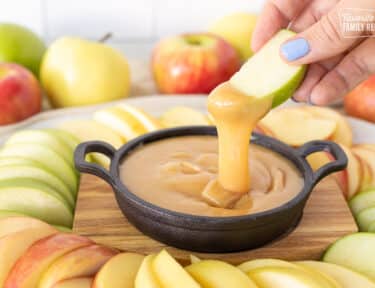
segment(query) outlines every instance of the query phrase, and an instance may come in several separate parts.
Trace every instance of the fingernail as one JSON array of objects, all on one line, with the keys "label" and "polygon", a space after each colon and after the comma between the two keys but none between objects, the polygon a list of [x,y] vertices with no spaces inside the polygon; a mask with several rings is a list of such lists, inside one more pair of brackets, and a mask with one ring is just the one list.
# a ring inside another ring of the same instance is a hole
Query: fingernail
[{"label": "fingernail", "polygon": [[308,54],[310,51],[310,47],[308,42],[303,38],[299,38],[292,40],[282,44],[281,49],[281,53],[284,58],[289,61],[293,61],[301,58]]}]

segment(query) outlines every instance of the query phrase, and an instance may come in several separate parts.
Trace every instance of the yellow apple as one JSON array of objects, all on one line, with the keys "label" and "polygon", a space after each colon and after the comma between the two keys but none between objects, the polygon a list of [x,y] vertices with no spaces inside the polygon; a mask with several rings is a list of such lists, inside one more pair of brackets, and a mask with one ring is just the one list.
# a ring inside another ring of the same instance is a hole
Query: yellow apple
[{"label": "yellow apple", "polygon": [[243,61],[247,60],[254,53],[251,49],[251,40],[254,28],[256,24],[257,18],[257,14],[243,13],[236,13],[224,16],[215,22],[211,24],[209,28],[209,32],[213,33],[223,38],[231,44],[237,51],[241,57]]},{"label": "yellow apple", "polygon": [[92,42],[77,38],[65,37],[55,41],[49,48],[43,58],[41,68],[40,78],[51,103],[55,107],[80,106],[110,101],[123,98],[129,95],[130,81],[130,75],[128,63],[123,55],[111,47],[102,43]]},{"label": "yellow apple", "polygon": [[147,256],[146,256],[141,264],[135,279],[135,283],[134,287],[137,288],[145,288],[143,287],[152,288],[162,288],[158,282],[158,281],[153,271],[153,269],[152,265],[156,255],[152,254]]}]

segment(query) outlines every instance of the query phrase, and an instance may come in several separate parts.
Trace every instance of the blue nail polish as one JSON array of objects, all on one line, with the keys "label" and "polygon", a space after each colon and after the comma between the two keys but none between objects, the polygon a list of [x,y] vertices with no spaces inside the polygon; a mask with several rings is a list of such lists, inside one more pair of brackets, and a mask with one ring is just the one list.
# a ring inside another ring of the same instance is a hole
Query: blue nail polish
[{"label": "blue nail polish", "polygon": [[293,61],[303,57],[307,55],[310,51],[310,47],[308,42],[303,38],[299,38],[292,40],[285,43],[281,46],[281,53],[284,58],[289,61]]}]

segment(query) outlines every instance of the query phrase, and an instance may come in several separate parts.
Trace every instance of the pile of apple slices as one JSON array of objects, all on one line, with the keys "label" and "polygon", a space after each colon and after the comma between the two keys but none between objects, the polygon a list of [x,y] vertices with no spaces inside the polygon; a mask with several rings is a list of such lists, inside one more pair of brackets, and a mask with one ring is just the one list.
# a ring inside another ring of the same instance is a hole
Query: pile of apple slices
[{"label": "pile of apple slices", "polygon": [[0,150],[0,215],[10,215],[15,214],[26,215],[38,218],[51,224],[71,228],[73,220],[73,214],[75,206],[79,182],[79,172],[74,168],[73,157],[75,148],[79,143],[75,137],[64,131],[49,129],[42,130],[23,130],[14,134],[8,139]]},{"label": "pile of apple slices", "polygon": [[56,288],[122,288],[126,287],[143,288],[174,288],[178,287],[191,288],[220,288],[224,287],[247,288],[288,288],[292,287],[305,288],[375,288],[375,267],[372,262],[375,255],[375,234],[358,233],[347,236],[339,240],[328,249],[323,258],[326,263],[317,261],[288,262],[275,259],[260,259],[248,261],[236,267],[220,260],[202,260],[194,256],[190,265],[184,267],[165,250],[146,256],[134,253],[120,253],[116,250],[95,243],[88,238],[68,233],[60,233],[53,227],[39,220],[25,217],[7,217],[0,219],[0,287],[7,288],[19,287]]}]

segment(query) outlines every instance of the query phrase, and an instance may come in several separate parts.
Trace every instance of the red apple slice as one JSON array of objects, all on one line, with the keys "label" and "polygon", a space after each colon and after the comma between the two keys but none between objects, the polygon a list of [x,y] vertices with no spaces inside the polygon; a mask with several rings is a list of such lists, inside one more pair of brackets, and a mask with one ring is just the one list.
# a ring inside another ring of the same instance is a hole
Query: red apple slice
[{"label": "red apple slice", "polygon": [[27,229],[34,228],[47,227],[51,227],[48,224],[37,219],[29,217],[9,217],[1,219],[0,220],[0,238],[16,232],[18,232]]},{"label": "red apple slice", "polygon": [[348,165],[346,169],[347,173],[348,188],[347,195],[347,199],[351,199],[359,190],[361,183],[362,174],[361,169],[360,163],[357,158],[349,148],[343,145],[340,145],[344,152],[345,152],[348,159]]},{"label": "red apple slice", "polygon": [[368,182],[364,183],[366,186],[363,190],[370,188],[375,187],[375,150],[369,149],[362,145],[358,145],[353,147],[353,152],[360,158],[363,163],[364,161],[364,166],[368,167],[370,171],[367,173],[371,175],[366,175],[367,177],[365,180]]},{"label": "red apple slice", "polygon": [[[91,288],[91,287],[93,280],[92,278],[75,278],[73,279],[65,280],[60,282],[53,286],[53,288]],[[116,288],[114,287],[107,287],[110,288]]]}]

